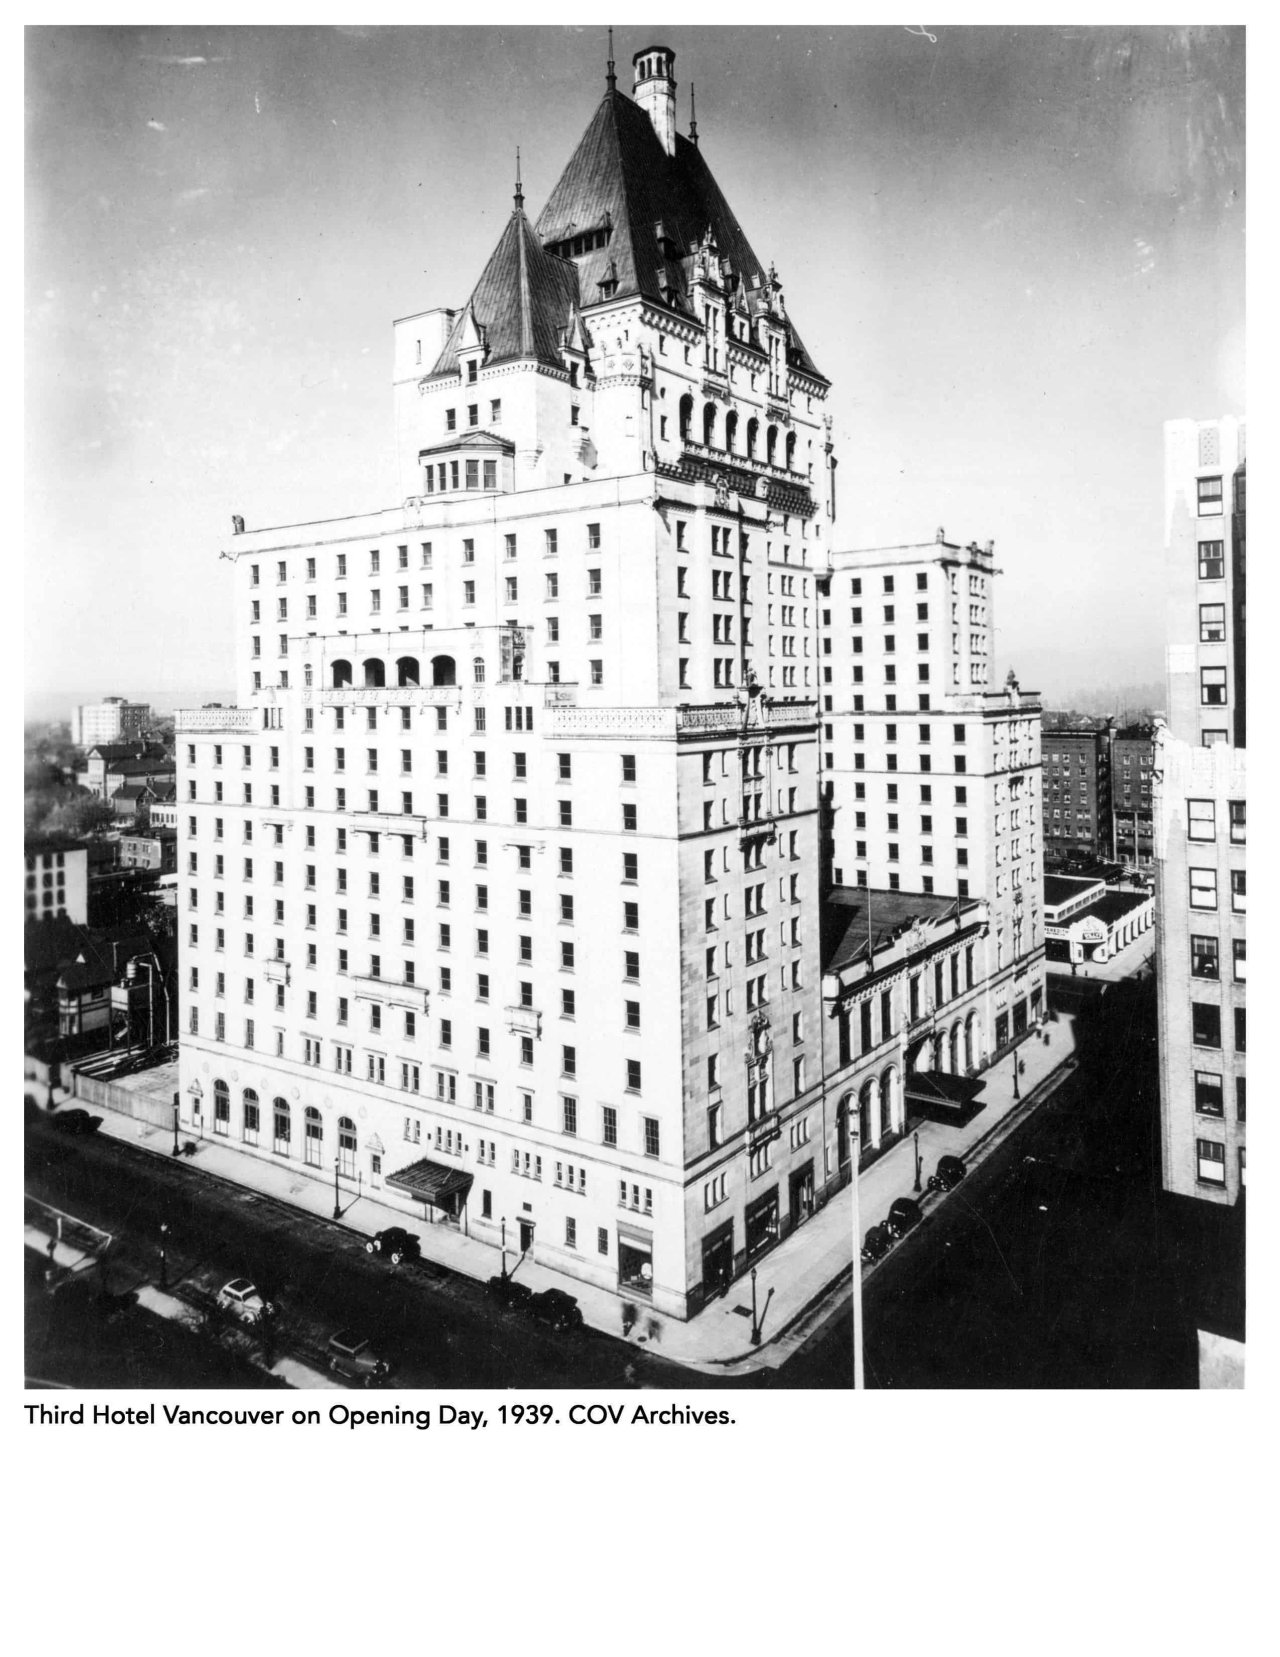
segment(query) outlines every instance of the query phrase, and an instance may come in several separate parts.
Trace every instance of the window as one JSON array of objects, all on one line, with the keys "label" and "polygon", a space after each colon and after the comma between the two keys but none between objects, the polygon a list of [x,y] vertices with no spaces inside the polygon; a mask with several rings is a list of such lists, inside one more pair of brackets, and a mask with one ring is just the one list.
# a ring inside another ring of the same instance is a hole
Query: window
[{"label": "window", "polygon": [[1191,965],[1191,975],[1196,978],[1216,980],[1219,978],[1219,947],[1217,937],[1193,934],[1190,939]]},{"label": "window", "polygon": [[1224,542],[1219,540],[1198,542],[1198,575],[1201,580],[1222,580],[1225,572],[1224,559]]},{"label": "window", "polygon": [[1188,830],[1188,839],[1200,841],[1213,841],[1216,835],[1215,804],[1214,800],[1188,799],[1187,804]]},{"label": "window", "polygon": [[1225,605],[1220,603],[1199,605],[1200,631],[1200,642],[1224,642],[1226,637],[1225,624]]},{"label": "window", "polygon": [[1197,1070],[1194,1074],[1194,1108],[1197,1114],[1218,1118],[1224,1117],[1223,1082],[1221,1075]]},{"label": "window", "polygon": [[1246,844],[1246,810],[1245,801],[1229,801],[1230,838],[1232,844]]},{"label": "window", "polygon": [[562,1073],[567,1076],[576,1076],[576,1050],[575,1046],[563,1045],[562,1050]]},{"label": "window", "polygon": [[643,1117],[644,1152],[646,1156],[656,1157],[660,1156],[660,1131],[658,1119],[650,1117]]},{"label": "window", "polygon": [[1244,870],[1232,870],[1230,874],[1231,906],[1233,912],[1242,913],[1246,912],[1246,875]]},{"label": "window", "polygon": [[1217,516],[1222,514],[1222,476],[1197,478],[1197,498],[1198,516]]},{"label": "window", "polygon": [[1221,1049],[1221,1013],[1219,1007],[1212,1004],[1193,1002],[1191,1006],[1192,1016],[1192,1045],[1217,1049]]},{"label": "window", "polygon": [[1225,1146],[1215,1141],[1197,1139],[1197,1182],[1224,1187],[1226,1183]]},{"label": "window", "polygon": [[[1189,887],[1189,904],[1192,909],[1208,910],[1217,909],[1217,874],[1215,870],[1193,868],[1188,871]],[[1232,875],[1233,889],[1233,908],[1235,907],[1234,896],[1235,871]]]},{"label": "window", "polygon": [[1234,1047],[1236,1052],[1241,1053],[1246,1052],[1246,1008],[1236,1006],[1233,1010],[1234,1020]]},{"label": "window", "polygon": [[1227,668],[1210,666],[1200,668],[1200,703],[1205,706],[1224,706],[1227,700],[1226,687]]}]

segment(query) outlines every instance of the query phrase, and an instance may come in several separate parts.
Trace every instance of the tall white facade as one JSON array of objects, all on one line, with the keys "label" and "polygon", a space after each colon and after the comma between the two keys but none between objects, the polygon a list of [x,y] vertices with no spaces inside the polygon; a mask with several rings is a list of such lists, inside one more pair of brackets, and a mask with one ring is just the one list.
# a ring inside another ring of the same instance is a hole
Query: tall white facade
[{"label": "tall white facade", "polygon": [[1230,417],[1209,421],[1173,420],[1165,425],[1165,522],[1168,718],[1157,727],[1153,778],[1163,1183],[1168,1191],[1216,1203],[1235,1203],[1246,1182],[1246,845],[1245,650],[1246,536],[1244,421]]},{"label": "tall white facade", "polygon": [[[819,947],[818,582],[828,563],[832,509],[825,381],[789,322],[777,273],[760,266],[691,141],[664,129],[667,105],[648,82],[670,76],[672,54],[657,47],[635,58],[643,108],[611,87],[535,227],[516,209],[467,303],[395,324],[392,389],[403,504],[364,518],[236,533],[225,547],[236,587],[238,706],[178,715],[180,913],[187,1017],[181,1052],[183,1117],[315,1176],[374,1191],[418,1221],[447,1224],[682,1317],[811,1213],[839,1169],[836,1122],[825,1100]],[[642,192],[661,219],[628,210]]]}]

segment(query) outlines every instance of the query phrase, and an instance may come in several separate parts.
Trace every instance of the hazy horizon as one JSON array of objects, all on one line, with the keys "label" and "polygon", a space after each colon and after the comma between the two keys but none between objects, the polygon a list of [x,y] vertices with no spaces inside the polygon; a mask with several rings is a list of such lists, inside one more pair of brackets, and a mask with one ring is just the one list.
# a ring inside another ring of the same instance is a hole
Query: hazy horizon
[{"label": "hazy horizon", "polygon": [[[217,558],[235,512],[253,527],[348,515],[395,504],[390,381],[391,319],[438,305],[463,305],[509,213],[517,143],[531,214],[538,212],[604,91],[604,29],[46,28],[27,29],[27,706],[121,694],[168,705],[230,697],[233,675],[229,568]],[[903,28],[678,28],[665,36],[675,51],[681,129],[696,80],[701,149],[761,259],[778,265],[790,314],[832,388],[839,498],[836,546],[995,538],[997,661],[1050,701],[1087,684],[1140,685],[1163,678],[1163,420],[1243,412],[1243,29],[929,27],[935,41]],[[645,37],[629,27],[616,33],[621,86]]]}]

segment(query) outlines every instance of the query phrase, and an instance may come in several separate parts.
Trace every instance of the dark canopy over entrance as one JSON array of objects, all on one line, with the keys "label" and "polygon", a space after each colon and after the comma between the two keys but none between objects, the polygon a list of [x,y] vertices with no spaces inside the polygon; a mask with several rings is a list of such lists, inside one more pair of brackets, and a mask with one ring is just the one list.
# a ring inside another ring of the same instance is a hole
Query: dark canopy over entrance
[{"label": "dark canopy over entrance", "polygon": [[979,1102],[976,1097],[985,1087],[985,1082],[960,1075],[936,1071],[909,1073],[906,1084],[907,1103],[920,1115],[934,1121],[964,1124],[984,1108],[985,1101]]},{"label": "dark canopy over entrance", "polygon": [[386,1185],[403,1191],[416,1199],[441,1210],[453,1218],[458,1218],[473,1182],[471,1174],[423,1159],[387,1177]]}]

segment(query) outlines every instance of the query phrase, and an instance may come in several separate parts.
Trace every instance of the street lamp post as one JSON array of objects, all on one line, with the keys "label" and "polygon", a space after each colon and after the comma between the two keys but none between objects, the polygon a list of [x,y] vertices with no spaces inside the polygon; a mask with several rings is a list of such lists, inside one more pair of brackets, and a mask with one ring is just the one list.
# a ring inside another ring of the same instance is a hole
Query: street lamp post
[{"label": "street lamp post", "polygon": [[178,1096],[175,1092],[173,1108],[173,1145],[171,1154],[175,1157],[180,1156],[179,1133],[179,1101]]},{"label": "street lamp post", "polygon": [[167,1289],[167,1271],[166,1248],[168,1225],[162,1221],[159,1226],[160,1238],[160,1289]]},{"label": "street lamp post", "polygon": [[335,1157],[334,1166],[334,1183],[335,1197],[333,1218],[336,1220],[341,1218],[342,1212],[340,1199],[339,1176],[340,1158]]},{"label": "street lamp post", "polygon": [[1020,1101],[1019,1080],[1019,1061],[1015,1050],[1013,1066],[1013,1097],[1015,1101]]},{"label": "street lamp post", "polygon": [[921,1161],[918,1131],[913,1134],[914,1144],[915,1172],[913,1189],[916,1193],[920,1193],[922,1189],[921,1176]]},{"label": "street lamp post", "polygon": [[505,1257],[506,1253],[505,1232],[506,1223],[504,1215],[501,1219],[501,1276],[504,1282],[506,1278],[506,1264]]},{"label": "street lamp post", "polygon": [[757,1314],[757,1269],[753,1266],[750,1273],[752,1297],[752,1316],[751,1345],[760,1346],[760,1332]]}]

